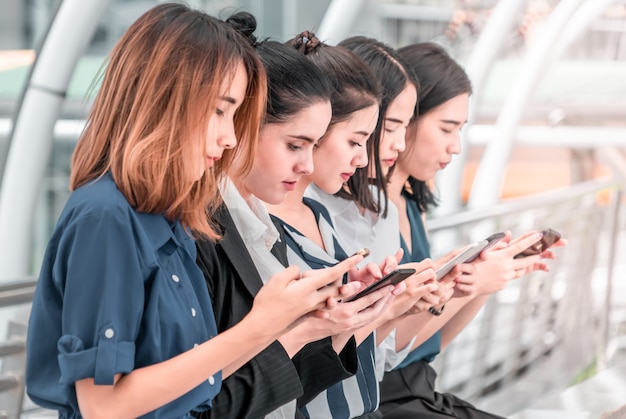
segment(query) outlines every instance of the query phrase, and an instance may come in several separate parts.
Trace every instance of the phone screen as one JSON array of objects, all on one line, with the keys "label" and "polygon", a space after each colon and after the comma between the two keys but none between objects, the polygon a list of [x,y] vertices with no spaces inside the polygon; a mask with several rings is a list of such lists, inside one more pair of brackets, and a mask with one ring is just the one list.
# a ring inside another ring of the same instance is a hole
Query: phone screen
[{"label": "phone screen", "polygon": [[385,276],[354,295],[345,299],[344,302],[350,302],[356,300],[365,296],[375,291],[388,285],[395,285],[404,280],[415,273],[417,271],[412,268],[400,268],[393,271]]}]

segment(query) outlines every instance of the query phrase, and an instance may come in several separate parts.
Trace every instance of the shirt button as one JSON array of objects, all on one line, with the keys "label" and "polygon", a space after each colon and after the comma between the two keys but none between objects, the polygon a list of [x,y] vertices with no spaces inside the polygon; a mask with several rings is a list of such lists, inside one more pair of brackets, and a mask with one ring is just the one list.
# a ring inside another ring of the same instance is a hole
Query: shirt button
[{"label": "shirt button", "polygon": [[111,328],[107,328],[109,329],[106,329],[104,334],[106,338],[110,339],[113,338],[114,334],[115,334],[113,329]]},{"label": "shirt button", "polygon": [[214,385],[215,381],[215,380],[213,376],[209,377],[208,381],[210,385]]},{"label": "shirt button", "polygon": [[172,280],[177,283],[180,281],[179,277],[175,274],[172,275]]},{"label": "shirt button", "polygon": [[193,347],[195,348],[199,346],[199,344],[198,343],[194,343]]},{"label": "shirt button", "polygon": [[194,317],[196,316],[196,312],[195,308],[191,308],[191,313],[193,318]]}]

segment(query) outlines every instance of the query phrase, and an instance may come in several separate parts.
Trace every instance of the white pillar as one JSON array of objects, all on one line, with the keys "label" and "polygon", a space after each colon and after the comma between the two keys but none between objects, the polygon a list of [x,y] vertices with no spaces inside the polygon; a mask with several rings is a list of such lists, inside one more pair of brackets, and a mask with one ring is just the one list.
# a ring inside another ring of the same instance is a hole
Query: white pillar
[{"label": "white pillar", "polygon": [[77,0],[64,0],[60,6],[35,62],[31,77],[26,88],[25,96],[16,119],[0,191],[0,253],[2,260],[0,264],[0,282],[19,278],[31,273],[31,257],[33,216],[40,185],[44,176],[51,150],[53,127],[58,118],[68,85],[78,60],[84,51],[108,0],[93,1]]}]

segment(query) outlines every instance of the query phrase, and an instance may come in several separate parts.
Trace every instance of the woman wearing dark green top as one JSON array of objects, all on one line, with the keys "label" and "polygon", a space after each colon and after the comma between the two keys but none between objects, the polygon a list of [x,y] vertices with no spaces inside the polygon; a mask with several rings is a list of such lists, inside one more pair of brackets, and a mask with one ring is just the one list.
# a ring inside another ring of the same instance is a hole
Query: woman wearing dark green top
[{"label": "woman wearing dark green top", "polygon": [[[467,74],[441,47],[430,43],[421,43],[398,49],[399,56],[419,81],[419,94],[414,116],[406,130],[406,149],[399,157],[388,185],[388,195],[398,208],[402,246],[405,253],[404,262],[421,260],[431,255],[423,216],[436,202],[430,183],[438,170],[445,168],[454,154],[460,153],[460,131],[466,122],[471,84]],[[513,259],[514,255],[537,240],[537,232],[530,232],[511,242],[510,232],[499,245],[483,253],[480,260],[473,264],[479,281],[472,295],[450,299],[444,313],[442,306],[434,307],[432,319],[420,331],[414,344],[414,349],[396,369],[386,374],[381,384],[381,410],[386,418],[500,418],[500,416],[485,412],[449,393],[442,394],[435,391],[436,372],[428,363],[469,323],[492,293],[505,287],[509,279],[517,278],[533,270],[548,270],[547,266],[540,258],[554,258],[554,253],[548,251],[532,258]]]}]

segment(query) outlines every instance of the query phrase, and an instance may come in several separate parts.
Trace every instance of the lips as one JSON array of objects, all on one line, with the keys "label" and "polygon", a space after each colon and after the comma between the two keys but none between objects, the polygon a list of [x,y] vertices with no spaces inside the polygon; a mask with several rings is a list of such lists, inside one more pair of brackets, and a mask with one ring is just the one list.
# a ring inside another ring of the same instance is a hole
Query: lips
[{"label": "lips", "polygon": [[284,181],[282,182],[285,187],[285,189],[289,191],[293,191],[295,188],[297,181]]},{"label": "lips", "polygon": [[390,167],[394,165],[396,161],[396,158],[391,158],[389,159],[383,159],[382,162],[383,162],[388,166]]},{"label": "lips", "polygon": [[341,173],[341,175],[340,175],[344,182],[346,182],[351,178],[354,173],[355,172],[351,172],[349,173]]}]

